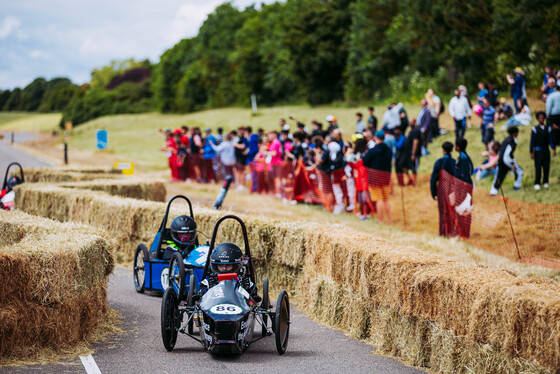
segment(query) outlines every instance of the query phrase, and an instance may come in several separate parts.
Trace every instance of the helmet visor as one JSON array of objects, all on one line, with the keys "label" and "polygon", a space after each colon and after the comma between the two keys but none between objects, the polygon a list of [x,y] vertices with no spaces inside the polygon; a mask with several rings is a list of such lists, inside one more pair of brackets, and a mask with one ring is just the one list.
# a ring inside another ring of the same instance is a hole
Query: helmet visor
[{"label": "helmet visor", "polygon": [[239,263],[226,263],[213,262],[211,265],[212,272],[216,274],[238,273],[241,268],[241,264]]},{"label": "helmet visor", "polygon": [[177,236],[180,242],[187,242],[191,241],[194,236],[194,234],[189,232],[190,233],[178,233]]}]

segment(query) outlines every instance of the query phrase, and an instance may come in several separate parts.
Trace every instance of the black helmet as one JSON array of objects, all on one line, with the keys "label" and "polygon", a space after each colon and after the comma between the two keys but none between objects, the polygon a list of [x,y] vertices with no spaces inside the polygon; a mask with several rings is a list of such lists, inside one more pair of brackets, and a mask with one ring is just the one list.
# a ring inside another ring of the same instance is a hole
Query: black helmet
[{"label": "black helmet", "polygon": [[196,223],[192,217],[184,215],[182,215],[175,218],[172,223],[170,228],[171,236],[174,241],[178,243],[182,246],[193,245],[195,242],[197,237],[196,233],[197,229]]},{"label": "black helmet", "polygon": [[16,186],[22,183],[22,179],[16,176],[13,176],[9,178],[6,183],[7,185],[7,190],[10,191]]},{"label": "black helmet", "polygon": [[227,273],[237,273],[241,270],[243,254],[240,248],[235,244],[227,242],[220,244],[213,249],[210,260],[212,272],[216,274]]}]

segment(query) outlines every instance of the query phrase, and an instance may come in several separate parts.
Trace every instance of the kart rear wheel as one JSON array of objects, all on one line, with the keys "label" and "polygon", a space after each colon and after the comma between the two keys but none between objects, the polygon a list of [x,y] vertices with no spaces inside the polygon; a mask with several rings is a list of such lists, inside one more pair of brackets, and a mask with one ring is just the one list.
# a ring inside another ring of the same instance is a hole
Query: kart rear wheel
[{"label": "kart rear wheel", "polygon": [[279,294],[276,308],[275,319],[274,318],[275,327],[274,331],[277,351],[281,355],[285,353],[287,346],[289,334],[290,316],[289,301],[287,292],[283,290]]},{"label": "kart rear wheel", "polygon": [[[269,286],[269,282],[267,277],[265,277],[263,281],[262,301],[261,306],[264,309],[269,309],[270,307],[269,294],[268,290]],[[264,314],[262,316],[263,323],[262,328],[262,337],[266,336],[268,331],[267,328],[268,315]]]},{"label": "kart rear wheel", "polygon": [[163,344],[167,351],[172,351],[175,345],[178,333],[178,329],[180,324],[179,312],[178,308],[177,295],[172,287],[168,287],[164,294],[162,301],[161,316],[161,328]]},{"label": "kart rear wheel", "polygon": [[185,287],[185,269],[182,255],[176,251],[171,258],[169,268],[169,287],[174,289],[177,296],[177,303],[179,304],[184,297]]},{"label": "kart rear wheel", "polygon": [[[194,273],[190,275],[189,283],[189,287],[187,299],[187,306],[194,306],[193,297],[195,290],[195,278]],[[193,334],[194,326],[194,314],[190,319],[188,323],[188,332],[189,334]]]},{"label": "kart rear wheel", "polygon": [[135,288],[138,293],[143,293],[145,289],[145,262],[148,258],[148,250],[144,244],[139,244],[136,249],[134,258],[133,263],[133,276],[134,284]]}]

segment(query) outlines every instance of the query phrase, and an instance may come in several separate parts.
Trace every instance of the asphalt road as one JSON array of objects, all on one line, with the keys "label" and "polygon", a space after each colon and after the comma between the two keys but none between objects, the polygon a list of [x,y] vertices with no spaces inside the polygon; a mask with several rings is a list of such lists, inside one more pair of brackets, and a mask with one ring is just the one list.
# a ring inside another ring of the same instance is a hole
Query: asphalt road
[{"label": "asphalt road", "polygon": [[[422,373],[417,369],[408,367],[397,360],[372,354],[373,347],[355,339],[347,338],[342,332],[317,324],[292,306],[290,334],[287,352],[281,356],[277,354],[273,336],[261,340],[252,345],[241,355],[220,357],[205,352],[201,344],[179,333],[175,350],[167,353],[162,343],[160,325],[161,296],[156,294],[138,294],[133,287],[132,270],[117,267],[109,280],[108,295],[109,305],[117,310],[123,318],[122,329],[126,332],[111,337],[108,343],[100,343],[93,347],[95,351],[93,357],[101,373],[129,373],[133,374],[152,373],[302,373],[310,374],[315,373]],[[76,357],[61,364],[36,365],[20,367],[0,367],[0,373],[86,373],[80,358]],[[0,170],[4,170],[9,162],[18,161],[25,167],[46,166],[50,164],[9,146],[10,138],[5,136],[0,142]],[[29,134],[15,139],[23,141],[33,140]],[[277,295],[271,295],[274,304]]]},{"label": "asphalt road", "polygon": [[[291,327],[287,352],[281,357],[276,351],[273,335],[250,346],[242,355],[220,357],[212,355],[204,351],[201,344],[179,333],[175,349],[171,352],[166,351],[161,341],[160,320],[161,296],[154,294],[139,294],[134,290],[131,270],[117,267],[109,282],[108,295],[110,306],[118,310],[123,318],[122,327],[127,333],[112,336],[109,343],[97,344],[93,357],[102,373],[243,373],[367,373],[422,373],[417,369],[408,367],[397,360],[372,354],[372,347],[360,341],[346,337],[342,332],[317,324],[292,306]],[[80,358],[60,364],[39,365],[16,368],[0,368],[0,373],[86,373]],[[271,295],[272,300],[277,299]]]},{"label": "asphalt road", "polygon": [[[11,146],[10,147],[11,139],[11,132],[0,131],[0,134],[4,135],[3,139],[0,139],[0,177],[3,181],[4,176],[7,166],[12,162],[19,162],[24,168],[29,167],[40,167],[53,166],[49,162],[38,158]],[[36,135],[30,133],[16,132],[14,138],[15,143],[19,143],[23,142],[36,140]]]}]

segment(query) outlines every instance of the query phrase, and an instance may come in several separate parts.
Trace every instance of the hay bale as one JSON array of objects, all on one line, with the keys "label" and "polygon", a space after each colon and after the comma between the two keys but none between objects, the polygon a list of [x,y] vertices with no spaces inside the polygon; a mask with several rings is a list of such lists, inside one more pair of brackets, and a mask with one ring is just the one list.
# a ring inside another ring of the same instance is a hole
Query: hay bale
[{"label": "hay bale", "polygon": [[113,178],[117,178],[123,174],[120,170],[116,172],[110,169],[105,170],[101,169],[87,169],[81,170],[66,168],[26,168],[24,171],[25,181],[28,183],[53,183],[68,182],[91,181],[100,178],[110,179]]},{"label": "hay bale", "polygon": [[[409,247],[396,246],[387,240],[336,225],[323,225],[312,223],[285,223],[265,217],[241,215],[247,225],[253,252],[274,285],[279,284],[295,292],[303,308],[316,318],[333,326],[341,328],[359,338],[375,340],[381,350],[402,357],[408,362],[441,370],[464,371],[468,369],[499,371],[498,368],[537,368],[560,369],[560,286],[553,281],[521,278],[504,271],[477,266],[462,265]],[[165,204],[113,197],[103,193],[34,185],[19,186],[15,206],[33,213],[62,220],[73,219],[103,228],[121,240],[120,259],[130,260],[136,245],[141,241],[148,242],[152,240],[165,210]],[[195,215],[200,230],[210,235],[213,225],[222,213],[196,206]],[[218,239],[232,241],[242,245],[239,227],[232,221],[222,227]],[[175,206],[169,217],[185,212]],[[448,356],[437,356],[435,352],[445,349]],[[480,359],[491,360],[484,365],[475,361]]]},{"label": "hay bale", "polygon": [[8,212],[0,211],[0,278],[2,282],[0,290],[0,325],[2,330],[0,334],[0,357],[23,357],[44,348],[59,349],[67,348],[87,338],[96,327],[108,311],[106,293],[107,278],[113,268],[113,259],[108,241],[101,230],[81,225],[69,223],[64,224],[16,211]]},{"label": "hay bale", "polygon": [[167,192],[164,181],[159,180],[149,181],[137,178],[128,178],[126,179],[98,179],[91,181],[64,183],[58,184],[62,187],[67,188],[85,189],[95,191],[103,191],[111,195],[116,196],[127,197],[136,199],[162,202],[166,201]]}]

